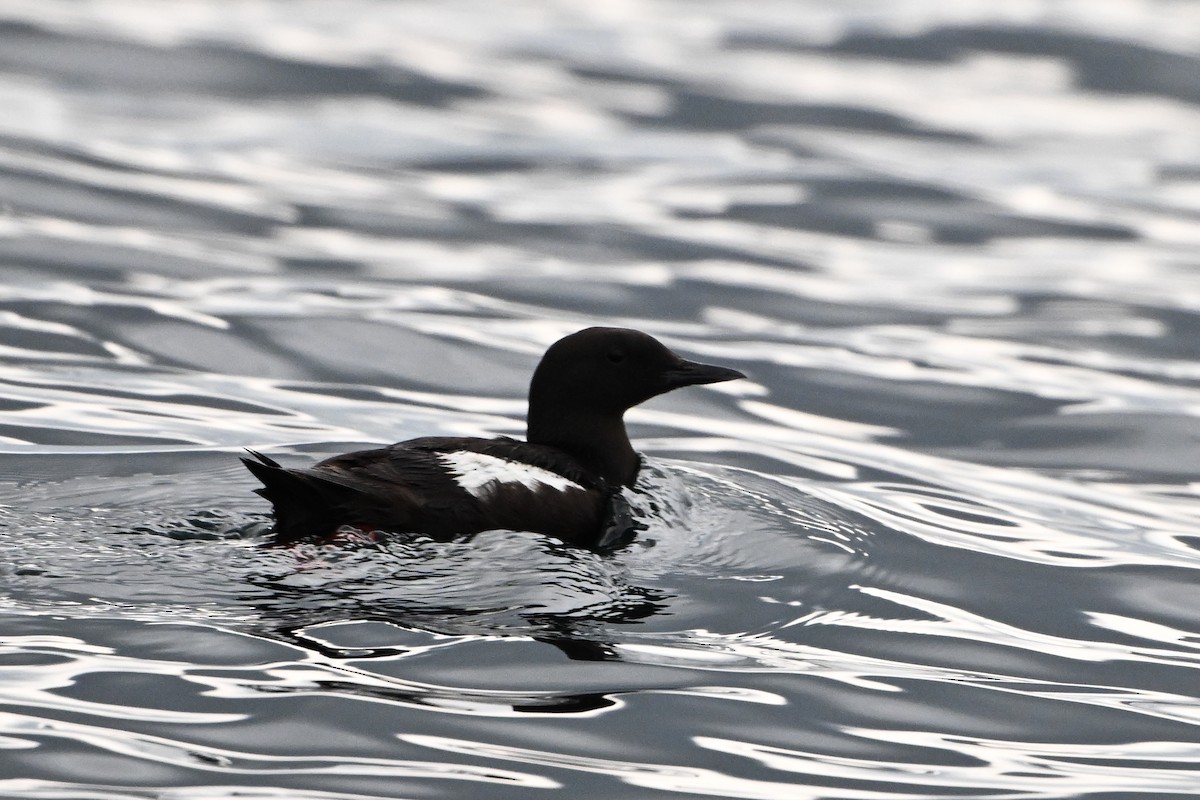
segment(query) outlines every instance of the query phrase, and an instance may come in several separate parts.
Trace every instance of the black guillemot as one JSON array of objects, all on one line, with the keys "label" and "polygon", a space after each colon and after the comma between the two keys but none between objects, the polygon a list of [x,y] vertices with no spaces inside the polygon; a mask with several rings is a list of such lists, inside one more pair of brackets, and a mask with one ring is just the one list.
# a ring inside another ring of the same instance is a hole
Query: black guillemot
[{"label": "black guillemot", "polygon": [[332,457],[309,467],[287,468],[254,451],[243,462],[264,486],[256,491],[274,505],[276,544],[326,539],[344,526],[360,531],[422,534],[443,540],[493,529],[521,530],[550,535],[572,545],[603,547],[622,539],[634,525],[619,489],[634,485],[641,462],[625,431],[623,412],[651,398],[677,388],[746,377],[736,370],[684,360],[651,336],[631,329],[592,327],[564,337],[548,349],[534,372],[529,391],[526,442],[510,438],[426,437]]}]

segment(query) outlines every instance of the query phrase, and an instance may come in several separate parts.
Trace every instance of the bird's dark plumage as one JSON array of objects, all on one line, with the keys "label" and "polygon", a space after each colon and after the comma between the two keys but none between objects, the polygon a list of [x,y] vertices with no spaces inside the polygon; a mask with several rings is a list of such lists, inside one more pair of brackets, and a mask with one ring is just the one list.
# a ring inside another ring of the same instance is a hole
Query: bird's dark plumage
[{"label": "bird's dark plumage", "polygon": [[570,544],[593,546],[608,544],[633,524],[618,490],[635,482],[640,462],[625,432],[623,414],[629,408],[672,389],[745,377],[735,370],[685,361],[644,332],[614,328],[588,328],[557,341],[544,355],[531,380],[526,442],[510,438],[426,437],[332,457],[309,467],[286,468],[256,451],[241,460],[264,485],[257,492],[272,503],[275,513],[275,541],[280,544],[327,537],[343,525],[369,530],[418,533],[441,539],[493,529],[527,530],[554,536]]}]

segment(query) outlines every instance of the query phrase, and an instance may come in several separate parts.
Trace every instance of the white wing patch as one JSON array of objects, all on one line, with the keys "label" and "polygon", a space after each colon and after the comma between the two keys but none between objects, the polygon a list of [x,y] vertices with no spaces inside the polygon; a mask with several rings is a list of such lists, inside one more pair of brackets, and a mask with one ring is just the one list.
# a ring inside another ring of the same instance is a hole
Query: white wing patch
[{"label": "white wing patch", "polygon": [[494,483],[518,483],[531,490],[548,488],[560,491],[573,488],[583,490],[582,486],[554,472],[530,465],[484,454],[468,451],[452,451],[437,455],[449,469],[452,476],[458,485],[478,499],[485,499],[495,490]]}]

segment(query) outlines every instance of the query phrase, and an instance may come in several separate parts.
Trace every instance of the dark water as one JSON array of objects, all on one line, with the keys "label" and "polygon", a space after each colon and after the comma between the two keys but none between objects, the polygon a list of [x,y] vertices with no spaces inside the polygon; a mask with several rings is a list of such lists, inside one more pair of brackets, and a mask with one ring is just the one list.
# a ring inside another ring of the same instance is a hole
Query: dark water
[{"label": "dark water", "polygon": [[[1196,479],[1200,391],[1200,4],[1189,2],[552,2],[17,2],[0,5],[0,798],[47,800],[656,797],[888,800],[915,798],[1143,798],[1200,795],[1200,507]],[[649,465],[631,498],[650,526],[627,550],[602,557],[529,534],[491,532],[468,542],[263,550],[269,518],[235,455],[248,446],[296,463],[364,444],[432,434],[520,434],[527,377],[548,343],[590,323],[641,327],[688,355],[744,369],[753,380],[680,392],[633,411],[628,420]]]}]

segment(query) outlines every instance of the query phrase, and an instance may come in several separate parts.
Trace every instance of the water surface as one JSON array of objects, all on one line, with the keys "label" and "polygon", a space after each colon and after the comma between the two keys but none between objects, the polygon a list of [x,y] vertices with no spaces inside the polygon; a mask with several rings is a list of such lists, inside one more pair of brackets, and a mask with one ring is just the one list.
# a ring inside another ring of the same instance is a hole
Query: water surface
[{"label": "water surface", "polygon": [[[470,2],[73,3],[40,1],[0,7],[0,709],[0,797],[42,800],[670,797],[885,800],[948,797],[1118,800],[1200,792],[1200,509],[1195,476],[1200,380],[1200,11],[1193,2],[703,2],[493,4]],[[496,531],[451,544],[410,537],[370,546],[262,548],[271,519],[236,457],[247,446],[292,463],[418,435],[521,435],[527,378],[548,343],[592,323],[643,328],[687,356],[741,368],[752,380],[679,391],[631,412],[627,420],[647,465],[630,499],[649,528],[624,550],[602,556],[532,534]]]}]

